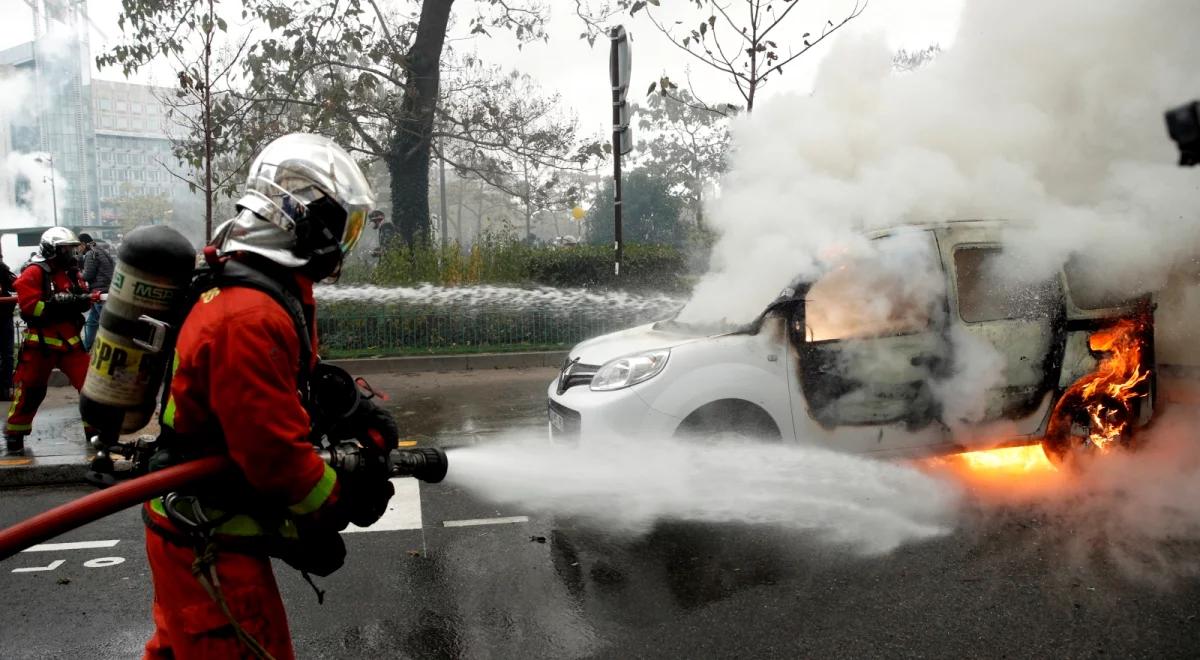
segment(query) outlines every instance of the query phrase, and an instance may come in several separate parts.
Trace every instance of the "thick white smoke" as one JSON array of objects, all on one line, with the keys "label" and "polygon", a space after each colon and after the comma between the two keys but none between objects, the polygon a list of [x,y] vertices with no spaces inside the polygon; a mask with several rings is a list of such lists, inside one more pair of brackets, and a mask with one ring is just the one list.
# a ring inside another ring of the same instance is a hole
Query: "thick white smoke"
[{"label": "thick white smoke", "polygon": [[[61,214],[71,192],[64,176],[52,168],[53,155],[39,151],[12,151],[12,129],[45,130],[39,126],[40,118],[58,103],[68,83],[67,75],[60,73],[71,59],[80,56],[72,29],[57,23],[36,41],[36,53],[40,72],[36,77],[30,69],[9,69],[0,73],[0,140],[5,141],[0,147],[0,228],[51,226],[56,213]],[[8,235],[3,242],[5,261],[12,267],[18,266],[27,257],[26,250],[17,249],[15,237]]]},{"label": "thick white smoke", "polygon": [[1162,288],[1174,269],[1191,261],[1200,246],[1200,176],[1175,167],[1176,154],[1164,130],[1163,111],[1200,94],[1200,40],[1194,37],[1200,21],[1200,4],[1189,0],[1074,0],[1050,3],[1004,0],[977,0],[965,4],[956,43],[932,63],[912,73],[896,74],[890,68],[891,53],[880,36],[844,36],[824,61],[812,94],[774,97],[735,125],[731,170],[707,216],[721,234],[714,251],[712,272],[703,279],[682,318],[693,320],[744,319],[757,314],[779,289],[798,275],[813,275],[822,254],[850,241],[858,230],[969,217],[1010,218],[1029,227],[1008,237],[1009,258],[1029,278],[1049,274],[1073,254],[1088,258],[1089,272],[1102,286],[1124,291]]},{"label": "thick white smoke", "polygon": [[24,183],[24,188],[14,194],[15,203],[0,207],[4,215],[4,220],[0,221],[0,225],[10,227],[26,227],[50,224],[44,219],[52,216],[55,203],[59,203],[59,212],[62,206],[58,198],[67,194],[67,188],[62,176],[53,171],[48,154],[42,153],[15,153],[9,153],[0,166],[0,176],[7,177],[14,185],[18,182]]}]

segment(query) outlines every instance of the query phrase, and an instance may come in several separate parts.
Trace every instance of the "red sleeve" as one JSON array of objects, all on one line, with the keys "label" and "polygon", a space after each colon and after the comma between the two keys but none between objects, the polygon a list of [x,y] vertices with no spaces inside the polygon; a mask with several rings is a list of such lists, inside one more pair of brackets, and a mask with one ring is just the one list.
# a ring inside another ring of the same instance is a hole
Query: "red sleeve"
[{"label": "red sleeve", "polygon": [[225,433],[228,451],[252,487],[269,496],[275,495],[298,514],[307,514],[331,502],[337,479],[317,454],[308,438],[309,419],[297,391],[299,344],[291,318],[273,302],[268,302],[249,312],[230,319],[213,338],[208,398],[212,409]]},{"label": "red sleeve", "polygon": [[36,265],[31,265],[22,271],[14,284],[21,314],[32,316],[41,316],[38,302],[43,302],[42,297],[44,292],[43,281],[44,273],[42,268]]}]

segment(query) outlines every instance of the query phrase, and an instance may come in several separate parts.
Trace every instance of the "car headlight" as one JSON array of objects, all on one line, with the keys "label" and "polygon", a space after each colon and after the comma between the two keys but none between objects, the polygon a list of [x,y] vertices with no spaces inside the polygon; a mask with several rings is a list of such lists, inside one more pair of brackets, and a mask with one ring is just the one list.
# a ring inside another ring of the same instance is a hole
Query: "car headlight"
[{"label": "car headlight", "polygon": [[666,364],[671,351],[663,349],[645,352],[622,357],[611,361],[601,366],[591,381],[590,389],[594,391],[611,391],[631,386],[649,379],[660,373]]}]

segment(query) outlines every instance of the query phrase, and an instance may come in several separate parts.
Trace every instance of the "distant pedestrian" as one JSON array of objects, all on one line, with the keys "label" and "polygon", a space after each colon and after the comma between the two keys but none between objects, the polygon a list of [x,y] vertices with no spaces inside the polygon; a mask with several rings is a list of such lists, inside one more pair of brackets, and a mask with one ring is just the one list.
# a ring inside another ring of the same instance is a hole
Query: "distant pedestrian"
[{"label": "distant pedestrian", "polygon": [[379,233],[379,238],[377,252],[376,256],[380,256],[386,250],[392,249],[399,245],[400,239],[399,232],[393,223],[386,220],[384,213],[377,209],[368,214],[368,219],[372,225]]},{"label": "distant pedestrian", "polygon": [[15,345],[14,340],[14,315],[16,307],[14,283],[17,277],[8,266],[2,261],[3,257],[0,253],[0,297],[11,297],[14,301],[0,303],[0,400],[7,401],[12,401],[12,380],[14,368]]},{"label": "distant pedestrian", "polygon": [[[91,293],[107,294],[114,270],[114,260],[105,247],[96,243],[88,233],[80,233],[79,237],[83,259],[81,275],[85,281]],[[90,352],[98,329],[103,302],[99,301],[94,303],[88,313],[84,328],[83,339],[84,350]]]}]

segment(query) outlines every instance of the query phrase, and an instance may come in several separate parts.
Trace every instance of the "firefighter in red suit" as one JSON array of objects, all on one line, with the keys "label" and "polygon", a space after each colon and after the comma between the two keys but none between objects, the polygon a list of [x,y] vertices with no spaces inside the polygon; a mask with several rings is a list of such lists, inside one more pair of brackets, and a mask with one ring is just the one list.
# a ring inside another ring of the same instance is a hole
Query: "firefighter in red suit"
[{"label": "firefighter in red suit", "polygon": [[31,431],[34,417],[47,392],[48,381],[52,370],[57,368],[66,374],[72,386],[78,390],[83,384],[89,360],[80,340],[83,315],[100,295],[91,295],[80,277],[75,254],[81,242],[72,231],[63,227],[55,227],[43,232],[38,252],[17,278],[14,285],[21,317],[26,324],[14,377],[14,393],[5,428],[6,450],[8,455],[24,455],[24,439]]},{"label": "firefighter in red suit", "polygon": [[[387,476],[366,478],[333,469],[320,458],[309,438],[320,411],[305,393],[317,363],[313,283],[337,275],[343,254],[357,241],[373,198],[365,178],[351,156],[325,137],[294,133],[271,142],[254,161],[236,217],[219,227],[206,255],[214,273],[211,285],[195,286],[197,298],[180,331],[167,399],[160,416],[163,429],[156,458],[160,465],[205,455],[227,454],[238,467],[238,475],[152,500],[142,509],[147,528],[147,553],[153,580],[155,633],[145,648],[147,658],[293,657],[287,619],[269,560],[276,556],[308,575],[327,575],[340,566],[346,553],[338,532],[351,522],[364,527],[380,518],[393,491]],[[365,452],[377,457],[396,447],[398,434],[392,417],[372,405],[359,405],[352,424]]]}]

